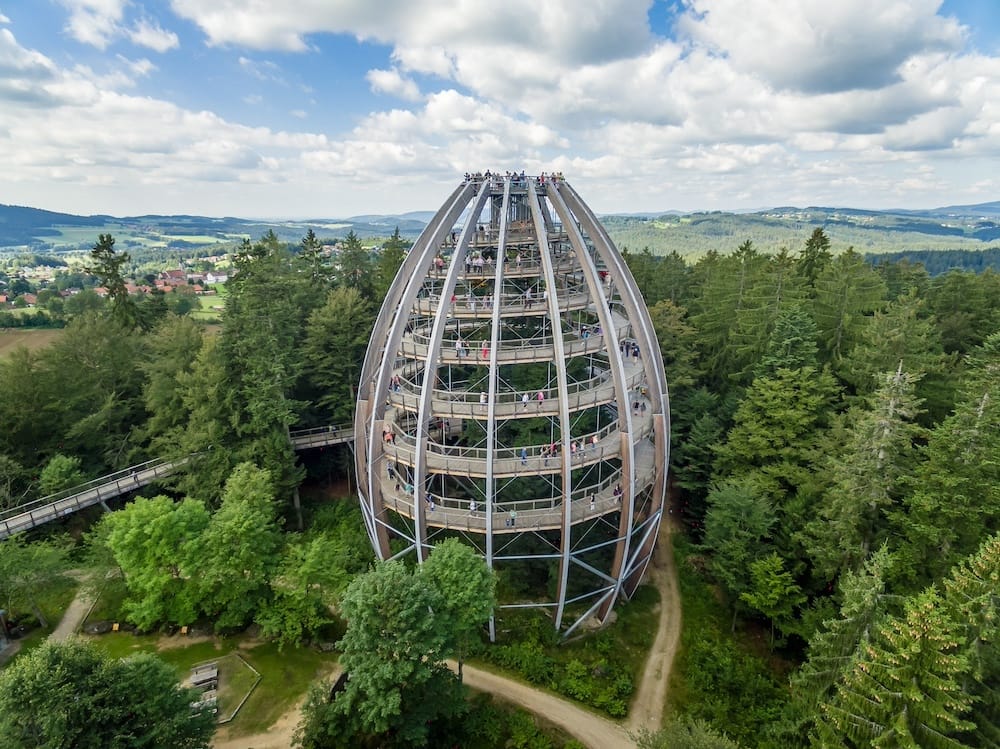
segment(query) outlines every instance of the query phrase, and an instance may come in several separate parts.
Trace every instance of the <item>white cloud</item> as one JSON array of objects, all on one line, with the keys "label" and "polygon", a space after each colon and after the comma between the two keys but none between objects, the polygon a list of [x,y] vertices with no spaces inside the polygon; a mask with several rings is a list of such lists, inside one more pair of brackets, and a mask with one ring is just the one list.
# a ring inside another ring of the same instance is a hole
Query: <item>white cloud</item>
[{"label": "white cloud", "polygon": [[288,85],[281,73],[280,67],[272,61],[266,60],[254,60],[244,56],[240,56],[237,61],[242,70],[261,81],[278,83],[284,85]]},{"label": "white cloud", "polygon": [[127,33],[129,38],[134,44],[146,47],[160,53],[166,52],[179,46],[179,40],[177,34],[172,31],[164,29],[154,21],[146,19],[140,19]]},{"label": "white cloud", "polygon": [[71,13],[66,27],[67,32],[78,41],[104,50],[112,38],[119,33],[119,26],[128,0],[59,0]]},{"label": "white cloud", "polygon": [[912,55],[930,50],[959,50],[963,41],[963,31],[955,21],[935,15],[942,0],[730,0],[688,0],[689,13],[682,15],[679,26],[691,38],[728,57],[735,67],[757,74],[777,88],[824,93],[860,88],[877,89],[896,81],[898,68]]},{"label": "white cloud", "polygon": [[389,70],[375,69],[369,70],[366,75],[366,79],[375,93],[385,93],[409,101],[418,101],[421,97],[419,89],[415,82],[401,75],[397,68],[393,68]]},{"label": "white cloud", "polygon": [[11,22],[9,18],[1,12],[0,13],[0,23],[8,24]]},{"label": "white cloud", "polygon": [[[148,60],[119,59],[111,71],[59,67],[43,55],[21,48],[0,28],[0,150],[18,152],[10,180],[42,187],[57,182],[94,186],[85,199],[97,200],[139,180],[157,195],[190,201],[199,181],[212,183],[210,195],[229,211],[253,212],[253,205],[274,206],[266,187],[297,175],[281,189],[295,209],[319,214],[333,195],[361,210],[410,199],[409,208],[427,208],[428,185],[447,185],[466,169],[563,170],[599,210],[757,206],[782,203],[894,202],[908,190],[915,200],[952,188],[956,197],[986,194],[995,184],[995,160],[1000,154],[1000,59],[966,52],[966,30],[938,14],[939,0],[683,0],[674,40],[655,36],[648,27],[649,1],[510,0],[485,5],[477,0],[411,0],[259,3],[242,0],[171,0],[174,11],[200,26],[209,44],[239,47],[239,67],[254,79],[302,89],[287,71],[263,57],[268,49],[314,52],[315,34],[343,33],[389,46],[391,59],[366,75],[370,90],[399,98],[394,107],[363,116],[349,132],[324,134],[249,127],[208,112],[191,112],[164,101],[127,95],[128,87],[154,68]],[[64,0],[74,16],[108,19],[107,28],[122,34],[125,1]],[[107,45],[109,39],[83,24],[81,35]],[[256,108],[264,99],[249,93],[242,101]],[[104,129],[90,125],[97,110]]]},{"label": "white cloud", "polygon": [[116,55],[116,59],[130,71],[133,79],[137,77],[144,77],[158,69],[150,60],[144,58],[133,60],[129,59],[121,55]]},{"label": "white cloud", "polygon": [[308,117],[308,113],[304,110],[300,109],[294,109],[290,111],[291,115],[299,119],[305,119]]}]

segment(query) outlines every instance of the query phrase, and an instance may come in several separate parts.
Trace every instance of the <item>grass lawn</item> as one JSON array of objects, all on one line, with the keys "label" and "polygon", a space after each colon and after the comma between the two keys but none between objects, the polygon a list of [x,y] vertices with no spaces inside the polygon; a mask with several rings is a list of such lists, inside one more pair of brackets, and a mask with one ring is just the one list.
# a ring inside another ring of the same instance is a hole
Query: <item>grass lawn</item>
[{"label": "grass lawn", "polygon": [[286,648],[280,651],[275,643],[261,643],[249,649],[241,649],[240,654],[261,674],[262,680],[234,721],[230,725],[230,736],[258,733],[265,730],[305,695],[310,684],[330,671],[339,660],[336,653],[322,653],[306,648]]},{"label": "grass lawn", "polygon": [[122,607],[127,594],[127,591],[123,577],[116,576],[106,580],[98,592],[98,597],[85,620],[84,624],[102,621],[119,621],[123,619]]},{"label": "grass lawn", "polygon": [[227,721],[233,718],[235,713],[241,706],[243,702],[258,683],[261,677],[238,653],[234,652],[216,659],[211,659],[207,662],[217,664],[219,676],[217,696],[218,717],[220,721]]},{"label": "grass lawn", "polygon": [[188,313],[191,318],[205,322],[208,321],[213,321],[217,322],[221,317],[225,303],[225,297],[221,295],[200,296],[195,297],[197,306]]},{"label": "grass lawn", "polygon": [[[222,665],[231,654],[238,654],[262,676],[260,682],[236,717],[227,727],[230,736],[250,735],[264,731],[304,696],[312,682],[330,670],[337,663],[337,655],[320,653],[308,648],[286,648],[281,652],[274,643],[260,643],[239,638],[214,637],[194,640],[185,645],[186,636],[141,635],[119,632],[94,637],[92,642],[112,656],[123,657],[142,652],[152,653],[176,668],[179,679],[183,679],[194,665],[209,661],[220,662],[220,688],[227,689]],[[224,717],[241,699],[256,677],[249,669],[243,668],[238,681],[232,684],[233,694],[224,702],[220,691],[220,717]]]}]

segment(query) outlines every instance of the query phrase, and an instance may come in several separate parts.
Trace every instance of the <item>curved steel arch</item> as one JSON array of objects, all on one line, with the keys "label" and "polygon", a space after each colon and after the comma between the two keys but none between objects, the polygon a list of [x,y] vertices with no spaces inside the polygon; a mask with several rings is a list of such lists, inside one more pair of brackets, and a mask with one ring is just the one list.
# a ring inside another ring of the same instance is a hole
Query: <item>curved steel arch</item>
[{"label": "curved steel arch", "polygon": [[555,626],[568,634],[592,616],[605,622],[618,595],[631,596],[650,558],[664,502],[669,439],[667,386],[653,327],[630,272],[595,216],[566,181],[512,175],[469,178],[455,189],[411,249],[380,311],[363,369],[355,417],[360,498],[368,533],[380,559],[411,553],[422,562],[435,540],[454,533],[478,548],[490,566],[512,575],[548,569],[554,584],[502,603],[501,609],[534,606],[551,609]]}]

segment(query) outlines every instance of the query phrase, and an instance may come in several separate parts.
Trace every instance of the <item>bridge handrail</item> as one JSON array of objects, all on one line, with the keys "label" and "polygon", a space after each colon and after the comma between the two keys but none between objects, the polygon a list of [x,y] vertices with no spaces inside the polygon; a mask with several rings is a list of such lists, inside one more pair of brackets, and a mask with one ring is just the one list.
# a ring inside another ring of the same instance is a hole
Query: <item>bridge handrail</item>
[{"label": "bridge handrail", "polygon": [[43,497],[0,511],[0,521],[25,514],[37,509],[119,480],[131,477],[133,473],[148,471],[173,461],[163,458],[155,458],[105,475]]},{"label": "bridge handrail", "polygon": [[[161,478],[156,469],[164,467],[173,468],[200,454],[196,453],[189,456],[175,460],[164,458],[154,458],[87,481],[52,494],[0,511],[0,525],[10,534],[18,529],[11,529],[9,521],[26,516],[34,520],[34,514],[43,512],[62,502],[76,498],[77,502],[73,503],[72,509],[77,510],[95,503],[91,502],[81,506],[80,496],[96,490],[98,499],[101,499],[100,489],[110,484],[118,484],[125,479],[141,479],[140,487],[150,483],[150,477],[143,475],[153,471],[152,479]],[[340,434],[353,433],[353,425],[328,425],[297,430],[290,432],[292,440],[316,434]],[[110,496],[116,496],[123,492],[119,491]],[[172,471],[161,475],[169,475]]]},{"label": "bridge handrail", "polygon": [[290,439],[294,440],[316,434],[338,434],[354,430],[353,423],[345,424],[328,425],[292,430],[289,433]]}]

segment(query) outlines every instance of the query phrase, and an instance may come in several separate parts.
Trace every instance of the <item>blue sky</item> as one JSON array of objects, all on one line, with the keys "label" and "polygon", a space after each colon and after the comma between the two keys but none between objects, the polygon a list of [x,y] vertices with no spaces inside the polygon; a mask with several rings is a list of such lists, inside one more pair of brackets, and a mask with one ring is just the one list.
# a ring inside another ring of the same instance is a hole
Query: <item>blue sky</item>
[{"label": "blue sky", "polygon": [[472,0],[273,0],[0,0],[0,202],[80,213],[190,213],[255,217],[329,217],[435,209],[465,170],[562,171],[597,211],[741,209],[791,204],[910,208],[1000,200],[1000,0],[506,0],[501,4]]}]

